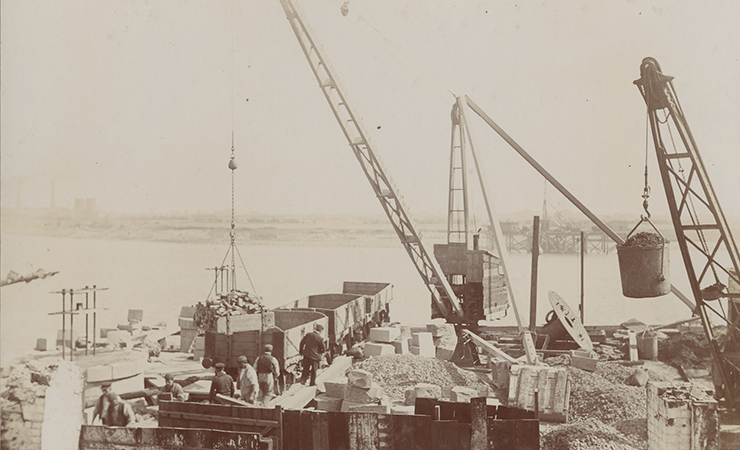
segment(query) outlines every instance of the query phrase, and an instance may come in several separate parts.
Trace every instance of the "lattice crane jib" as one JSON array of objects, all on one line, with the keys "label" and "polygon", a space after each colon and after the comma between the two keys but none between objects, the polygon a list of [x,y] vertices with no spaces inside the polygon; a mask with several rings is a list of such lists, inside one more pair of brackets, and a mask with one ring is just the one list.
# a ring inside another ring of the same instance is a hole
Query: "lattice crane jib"
[{"label": "lattice crane jib", "polygon": [[469,223],[469,214],[467,180],[467,166],[465,146],[465,134],[458,102],[456,101],[453,106],[451,113],[451,140],[448,211],[448,221],[447,240],[448,244],[463,243],[468,249]]},{"label": "lattice crane jib", "polygon": [[313,38],[313,34],[300,9],[289,0],[279,0],[282,6],[304,54],[335,117],[353,152],[361,166],[382,207],[425,284],[431,293],[435,303],[443,315],[450,321],[456,322],[463,321],[464,317],[460,303],[434,257],[423,244],[416,227],[409,215],[407,206],[374,149],[369,136],[359,117],[350,105],[347,94],[327,60],[322,49]]},{"label": "lattice crane jib", "polygon": [[[740,329],[726,315],[719,298],[728,296],[723,281],[733,276],[728,269],[734,269],[736,278],[740,272],[740,257],[728,224],[718,200],[673,86],[673,77],[664,75],[657,61],[652,58],[645,58],[640,66],[641,78],[635,81],[646,103],[650,129],[661,175],[677,240],[697,307],[695,312],[701,317],[704,330],[710,342],[718,371],[723,381],[723,395],[731,402],[740,401],[740,358],[738,358]],[[711,318],[717,318],[730,329],[727,335],[721,339],[713,333]],[[732,300],[728,303],[729,309],[737,306]]]}]

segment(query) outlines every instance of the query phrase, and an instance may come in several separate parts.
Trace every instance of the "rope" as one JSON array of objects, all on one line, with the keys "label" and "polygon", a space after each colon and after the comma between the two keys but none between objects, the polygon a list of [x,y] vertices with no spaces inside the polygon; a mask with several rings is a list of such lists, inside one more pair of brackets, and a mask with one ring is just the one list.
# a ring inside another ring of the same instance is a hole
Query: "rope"
[{"label": "rope", "polygon": [[648,162],[649,140],[649,109],[646,115],[646,126],[645,153],[644,176],[644,187],[642,196],[643,200],[643,208],[648,218],[652,217],[648,209],[649,205],[648,200],[650,195],[651,189],[648,182]]}]

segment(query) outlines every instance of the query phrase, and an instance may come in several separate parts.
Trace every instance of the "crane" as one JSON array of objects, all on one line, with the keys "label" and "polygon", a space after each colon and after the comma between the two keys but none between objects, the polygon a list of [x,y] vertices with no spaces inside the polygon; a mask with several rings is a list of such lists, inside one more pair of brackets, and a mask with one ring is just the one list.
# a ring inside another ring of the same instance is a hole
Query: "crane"
[{"label": "crane", "polygon": [[[729,293],[721,280],[728,276],[729,282],[740,283],[740,255],[679,101],[672,82],[673,77],[664,75],[655,58],[648,57],[642,60],[639,79],[634,81],[645,101],[655,151],[676,237],[696,305],[694,313],[699,315],[714,358],[714,378],[718,399],[725,398],[730,404],[740,402],[740,301],[738,294]],[[728,333],[722,339],[714,333],[710,317],[717,318],[728,326]],[[728,297],[728,314],[719,300]],[[670,147],[664,140],[667,134],[670,140]],[[675,127],[676,137],[671,125]]]}]

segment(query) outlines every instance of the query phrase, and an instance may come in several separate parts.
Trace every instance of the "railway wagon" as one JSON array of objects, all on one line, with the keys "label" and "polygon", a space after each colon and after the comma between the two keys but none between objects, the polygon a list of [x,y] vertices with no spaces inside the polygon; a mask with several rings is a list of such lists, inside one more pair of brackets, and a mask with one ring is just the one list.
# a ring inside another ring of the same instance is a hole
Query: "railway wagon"
[{"label": "railway wagon", "polygon": [[[203,365],[209,367],[218,362],[225,363],[227,373],[236,376],[238,369],[237,358],[242,355],[247,357],[251,365],[261,353],[264,345],[273,344],[273,354],[280,363],[282,373],[292,372],[300,360],[299,346],[301,340],[305,334],[313,331],[316,324],[321,324],[324,328],[322,338],[327,339],[328,319],[323,313],[311,311],[273,310],[262,314],[267,317],[267,326],[245,330],[233,331],[229,334],[212,330],[205,333],[205,347]],[[259,323],[258,319],[252,318],[249,323]],[[259,314],[251,314],[248,316],[259,316]]]},{"label": "railway wagon", "polygon": [[313,311],[326,315],[328,320],[327,338],[328,348],[332,357],[340,354],[354,343],[353,339],[360,335],[366,322],[365,305],[365,296],[353,294],[316,294],[293,301],[274,310]]},{"label": "railway wagon", "polygon": [[374,326],[380,324],[389,320],[390,310],[390,303],[393,298],[393,286],[391,283],[375,282],[353,282],[347,281],[343,283],[342,294],[351,294],[362,295],[364,298],[365,315],[364,324],[364,336],[369,335],[369,329]]}]

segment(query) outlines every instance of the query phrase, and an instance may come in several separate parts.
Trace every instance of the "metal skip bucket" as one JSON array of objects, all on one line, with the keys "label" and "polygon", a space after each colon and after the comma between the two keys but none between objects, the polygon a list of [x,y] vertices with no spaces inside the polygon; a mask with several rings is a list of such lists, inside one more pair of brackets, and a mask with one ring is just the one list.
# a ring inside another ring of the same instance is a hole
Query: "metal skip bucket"
[{"label": "metal skip bucket", "polygon": [[617,249],[623,295],[631,298],[647,298],[660,296],[668,294],[671,288],[670,282],[668,241],[661,234],[647,233],[643,232],[627,239],[624,244],[618,246]]}]

